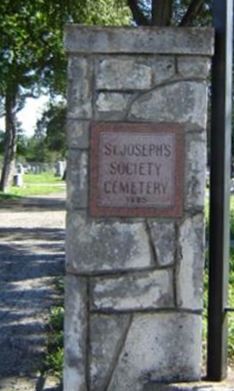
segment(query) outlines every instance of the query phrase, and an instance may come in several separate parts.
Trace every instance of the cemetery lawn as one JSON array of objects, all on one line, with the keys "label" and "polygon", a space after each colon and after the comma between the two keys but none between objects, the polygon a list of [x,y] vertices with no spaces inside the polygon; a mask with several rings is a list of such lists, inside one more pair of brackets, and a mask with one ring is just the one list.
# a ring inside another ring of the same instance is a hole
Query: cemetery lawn
[{"label": "cemetery lawn", "polygon": [[54,174],[46,172],[41,174],[25,174],[23,177],[23,181],[24,183],[22,187],[11,186],[7,193],[0,192],[0,200],[16,200],[22,197],[38,196],[42,195],[46,195],[63,192],[65,189],[65,182],[59,178],[54,176]]}]

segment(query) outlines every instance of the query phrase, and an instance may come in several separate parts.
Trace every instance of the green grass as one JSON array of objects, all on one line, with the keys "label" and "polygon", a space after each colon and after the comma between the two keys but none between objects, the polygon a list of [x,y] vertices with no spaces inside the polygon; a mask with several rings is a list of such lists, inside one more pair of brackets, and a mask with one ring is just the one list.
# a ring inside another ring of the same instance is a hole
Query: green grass
[{"label": "green grass", "polygon": [[[64,307],[61,303],[61,305],[51,308],[49,322],[48,334],[47,347],[47,351],[45,359],[45,371],[52,374],[60,379],[62,378],[62,373],[64,357],[63,341],[64,335],[63,331],[64,315]],[[59,295],[63,298],[64,294],[64,282],[63,278],[57,278],[55,281],[55,287]]]},{"label": "green grass", "polygon": [[11,200],[19,200],[21,197],[20,196],[8,193],[6,193],[0,192],[0,200],[6,200],[4,201]]},{"label": "green grass", "polygon": [[61,192],[65,190],[65,182],[59,178],[55,177],[53,173],[44,173],[40,174],[25,174],[23,178],[23,186],[21,187],[11,186],[7,193],[0,192],[0,200],[16,200],[22,197],[27,197],[34,196],[47,195]]},{"label": "green grass", "polygon": [[[203,347],[204,345],[203,354],[205,360],[206,354],[207,327],[207,318],[208,296],[208,273],[207,266],[208,262],[207,257],[208,259],[208,253],[206,259],[206,265],[204,277],[204,301],[203,324]],[[228,359],[230,364],[233,365],[234,363],[234,313],[230,312],[228,315]],[[231,248],[230,251],[229,274],[228,299],[228,307],[234,308],[234,248]],[[234,240],[234,196],[231,196],[230,203],[230,236],[231,240]],[[209,207],[207,200],[205,209],[206,227],[206,232],[208,236],[208,229]]]},{"label": "green grass", "polygon": [[53,308],[52,309],[50,315],[49,328],[47,348],[47,354],[45,359],[45,363],[46,371],[49,372],[58,377],[61,378],[62,374],[64,356],[63,343],[63,328],[64,314],[64,310],[63,306],[58,306]]},{"label": "green grass", "polygon": [[38,174],[25,174],[24,176],[24,180],[25,184],[29,185],[32,184],[40,184],[45,183],[56,184],[61,183],[61,179],[57,177],[51,172],[44,172],[46,173]]}]

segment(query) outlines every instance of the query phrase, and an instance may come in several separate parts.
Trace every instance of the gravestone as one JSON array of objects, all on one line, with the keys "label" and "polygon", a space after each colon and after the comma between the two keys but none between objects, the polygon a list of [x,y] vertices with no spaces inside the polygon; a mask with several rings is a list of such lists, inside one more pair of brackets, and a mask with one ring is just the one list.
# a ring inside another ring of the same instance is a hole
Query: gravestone
[{"label": "gravestone", "polygon": [[57,161],[55,167],[55,176],[61,178],[65,177],[64,176],[64,175],[66,168],[66,163],[63,161]]},{"label": "gravestone", "polygon": [[20,163],[18,163],[16,167],[16,171],[18,175],[19,174],[23,175],[25,170],[24,171],[24,166]]},{"label": "gravestone", "polygon": [[68,73],[68,102],[67,123],[69,150],[67,181],[68,187],[67,212],[65,328],[65,350],[64,391],[142,391],[151,384],[199,380],[201,375],[201,343],[204,253],[204,206],[206,171],[207,81],[209,76],[210,58],[213,52],[213,29],[183,28],[106,28],[69,25],[66,31],[65,45],[69,60]]},{"label": "gravestone", "polygon": [[22,187],[24,183],[23,180],[23,175],[20,173],[18,173],[14,175],[13,178],[13,186],[18,187]]}]

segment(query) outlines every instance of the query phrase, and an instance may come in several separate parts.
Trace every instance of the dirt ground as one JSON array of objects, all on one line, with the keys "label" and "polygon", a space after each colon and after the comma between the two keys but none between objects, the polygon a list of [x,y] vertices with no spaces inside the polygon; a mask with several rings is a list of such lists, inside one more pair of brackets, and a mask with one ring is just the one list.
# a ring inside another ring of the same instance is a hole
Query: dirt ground
[{"label": "dirt ground", "polygon": [[51,384],[47,386],[44,379],[40,376],[40,370],[43,365],[43,356],[46,344],[48,317],[50,308],[61,300],[55,287],[55,278],[64,274],[64,264],[65,210],[51,210],[45,207],[41,209],[29,208],[30,209],[15,208],[0,209],[0,338],[0,390],[9,391],[26,391],[55,390]]}]

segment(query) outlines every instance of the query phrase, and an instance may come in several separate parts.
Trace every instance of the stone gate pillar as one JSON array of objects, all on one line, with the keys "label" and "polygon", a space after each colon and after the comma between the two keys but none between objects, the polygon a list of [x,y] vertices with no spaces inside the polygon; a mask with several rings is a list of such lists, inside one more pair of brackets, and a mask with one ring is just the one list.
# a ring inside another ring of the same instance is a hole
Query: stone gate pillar
[{"label": "stone gate pillar", "polygon": [[67,122],[69,149],[68,167],[67,236],[65,327],[65,354],[64,391],[143,391],[148,384],[199,380],[201,371],[201,344],[204,249],[204,201],[206,157],[207,81],[213,46],[213,33],[212,29],[182,28],[105,28],[70,25],[66,31],[65,46],[69,57],[68,78],[68,103]]}]

